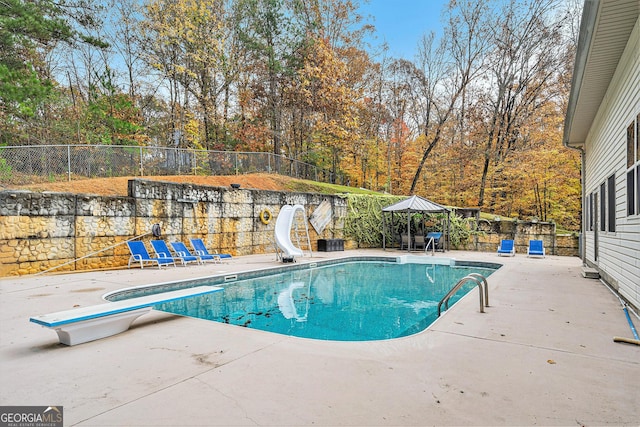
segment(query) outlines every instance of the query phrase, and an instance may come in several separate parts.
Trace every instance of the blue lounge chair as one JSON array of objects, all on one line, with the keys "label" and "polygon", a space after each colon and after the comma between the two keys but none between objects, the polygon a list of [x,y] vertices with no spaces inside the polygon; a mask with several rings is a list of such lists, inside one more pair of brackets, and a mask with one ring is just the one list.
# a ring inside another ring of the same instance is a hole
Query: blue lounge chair
[{"label": "blue lounge chair", "polygon": [[144,263],[158,265],[159,269],[164,265],[173,264],[175,267],[175,263],[172,258],[168,259],[164,258],[151,258],[143,242],[141,241],[128,241],[127,244],[129,248],[131,255],[128,262],[128,268],[130,268],[132,263],[139,262],[141,269],[144,268]]},{"label": "blue lounge chair", "polygon": [[206,260],[213,260],[213,257],[210,258],[206,257],[202,257],[198,255],[193,255],[186,246],[183,242],[178,241],[170,243],[174,251],[177,255],[179,257],[186,260],[197,259],[198,264],[202,264]]},{"label": "blue lounge chair", "polygon": [[210,254],[201,238],[195,238],[189,240],[194,250],[197,255],[204,259],[203,257],[213,257],[214,261],[219,261],[223,259],[232,259],[232,256],[229,254],[220,254],[216,253]]},{"label": "blue lounge chair", "polygon": [[527,256],[540,256],[544,258],[545,256],[545,251],[544,247],[543,242],[542,240],[530,240],[528,249]]},{"label": "blue lounge chair", "polygon": [[171,259],[175,261],[176,257],[180,261],[183,266],[190,262],[198,262],[198,258],[194,256],[186,257],[177,256],[173,256],[166,243],[164,240],[151,240],[151,244],[158,258],[167,259]]},{"label": "blue lounge chair", "polygon": [[497,252],[499,256],[505,255],[506,256],[515,256],[515,250],[514,241],[512,240],[501,240],[501,242],[498,248]]}]

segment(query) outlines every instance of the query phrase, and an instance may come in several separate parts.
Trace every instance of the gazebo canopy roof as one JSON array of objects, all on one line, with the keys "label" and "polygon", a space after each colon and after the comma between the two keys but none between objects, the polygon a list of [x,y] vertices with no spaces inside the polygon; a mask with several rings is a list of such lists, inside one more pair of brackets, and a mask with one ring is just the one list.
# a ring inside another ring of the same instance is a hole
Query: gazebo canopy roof
[{"label": "gazebo canopy roof", "polygon": [[449,210],[443,206],[429,200],[416,195],[415,195],[389,206],[383,208],[382,212],[416,211],[434,213],[443,212],[449,212]]}]

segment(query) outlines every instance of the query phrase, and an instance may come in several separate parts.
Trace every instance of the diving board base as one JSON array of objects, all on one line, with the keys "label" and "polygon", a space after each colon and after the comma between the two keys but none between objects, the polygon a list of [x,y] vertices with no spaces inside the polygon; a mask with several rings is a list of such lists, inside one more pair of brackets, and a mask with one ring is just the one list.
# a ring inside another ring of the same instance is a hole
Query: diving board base
[{"label": "diving board base", "polygon": [[100,339],[121,333],[129,329],[132,323],[139,317],[151,311],[153,307],[146,307],[137,310],[119,313],[119,314],[68,324],[55,328],[60,343],[69,346],[80,344]]}]

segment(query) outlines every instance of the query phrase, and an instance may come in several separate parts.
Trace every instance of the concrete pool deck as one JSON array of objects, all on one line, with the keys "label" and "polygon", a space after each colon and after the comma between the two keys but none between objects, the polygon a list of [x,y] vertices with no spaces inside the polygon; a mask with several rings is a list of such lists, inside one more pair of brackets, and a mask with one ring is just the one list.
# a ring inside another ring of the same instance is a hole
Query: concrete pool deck
[{"label": "concrete pool deck", "polygon": [[[55,332],[29,322],[30,316],[101,303],[102,294],[125,287],[282,265],[271,254],[243,256],[219,265],[116,270],[0,279],[0,405],[64,406],[64,425],[95,426],[257,426],[540,425],[639,425],[640,417],[640,346],[613,342],[613,336],[633,337],[618,299],[598,280],[582,278],[579,258],[551,256],[536,260],[520,253],[512,258],[489,253],[451,251],[444,255],[461,260],[498,262],[505,266],[489,277],[490,305],[484,314],[479,313],[476,290],[450,309],[428,330],[406,338],[372,342],[333,342],[302,339],[153,311],[137,320],[128,332],[100,340],[71,347],[60,345]],[[345,256],[372,255],[398,256],[398,250],[362,250],[316,254],[300,263]]]}]

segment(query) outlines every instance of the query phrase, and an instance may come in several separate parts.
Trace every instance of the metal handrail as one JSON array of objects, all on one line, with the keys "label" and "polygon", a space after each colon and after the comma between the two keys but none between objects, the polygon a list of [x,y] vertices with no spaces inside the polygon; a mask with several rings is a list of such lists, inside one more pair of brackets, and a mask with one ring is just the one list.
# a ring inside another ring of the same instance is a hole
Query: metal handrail
[{"label": "metal handrail", "polygon": [[484,306],[487,307],[489,306],[489,302],[488,283],[486,277],[478,273],[471,273],[466,276],[471,276],[482,280],[484,285]]},{"label": "metal handrail", "polygon": [[479,289],[480,313],[484,313],[484,307],[489,305],[485,301],[485,294],[487,298],[486,301],[488,301],[488,289],[486,278],[478,273],[472,273],[459,280],[456,284],[441,300],[438,305],[438,318],[441,314],[441,307],[443,303],[446,303],[446,309],[449,309],[448,304],[449,300],[466,282],[470,281],[474,281],[478,285]]},{"label": "metal handrail", "polygon": [[434,237],[429,237],[429,238],[425,243],[425,255],[427,252],[429,247],[431,247],[432,256],[435,256],[435,242]]}]

